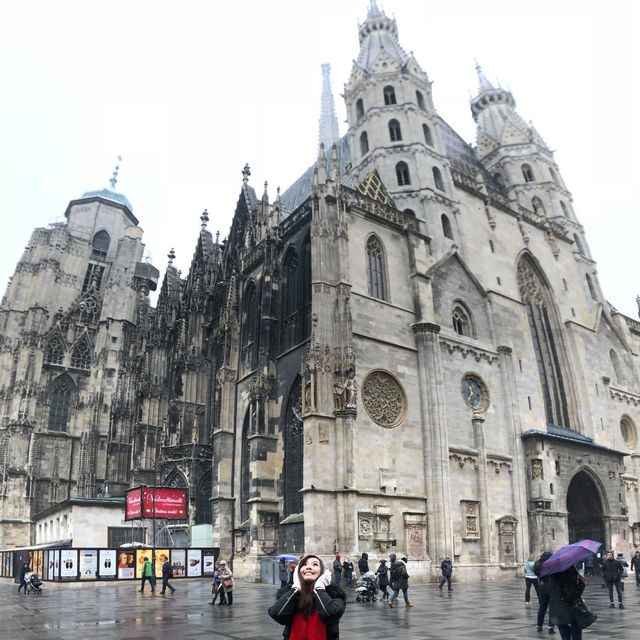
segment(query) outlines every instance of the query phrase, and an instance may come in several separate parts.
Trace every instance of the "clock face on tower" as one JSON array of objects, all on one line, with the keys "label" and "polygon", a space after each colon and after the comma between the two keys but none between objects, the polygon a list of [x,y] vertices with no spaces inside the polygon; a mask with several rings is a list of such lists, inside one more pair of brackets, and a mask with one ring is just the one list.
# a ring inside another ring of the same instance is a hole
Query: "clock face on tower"
[{"label": "clock face on tower", "polygon": [[462,381],[462,396],[467,405],[472,409],[478,411],[485,411],[489,404],[488,395],[488,391],[486,386],[480,378],[472,374],[466,374]]}]

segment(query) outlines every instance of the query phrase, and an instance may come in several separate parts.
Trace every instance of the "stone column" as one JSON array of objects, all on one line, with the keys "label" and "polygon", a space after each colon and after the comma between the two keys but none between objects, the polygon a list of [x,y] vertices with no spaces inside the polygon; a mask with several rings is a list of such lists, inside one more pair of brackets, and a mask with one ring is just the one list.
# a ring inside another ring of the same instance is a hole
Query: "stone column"
[{"label": "stone column", "polygon": [[513,432],[512,470],[512,494],[513,514],[517,517],[519,524],[516,534],[516,562],[521,563],[526,561],[529,551],[529,531],[526,476],[527,472],[521,435],[522,429],[512,351],[509,346],[497,346],[499,356],[501,373],[505,402],[505,415],[511,423]]},{"label": "stone column", "polygon": [[417,350],[422,429],[424,442],[423,459],[427,500],[429,555],[433,558],[441,558],[447,555],[452,555],[452,542],[451,509],[449,481],[448,439],[446,429],[446,417],[442,386],[442,368],[439,338],[440,325],[422,321],[412,326],[416,340]]},{"label": "stone column", "polygon": [[481,559],[483,563],[491,563],[491,526],[488,490],[487,489],[487,458],[485,442],[484,427],[485,418],[480,412],[474,411],[472,415],[472,423],[474,442],[474,446],[478,452],[478,469],[477,476],[478,494],[481,501],[480,515],[481,529],[480,543],[481,545]]}]

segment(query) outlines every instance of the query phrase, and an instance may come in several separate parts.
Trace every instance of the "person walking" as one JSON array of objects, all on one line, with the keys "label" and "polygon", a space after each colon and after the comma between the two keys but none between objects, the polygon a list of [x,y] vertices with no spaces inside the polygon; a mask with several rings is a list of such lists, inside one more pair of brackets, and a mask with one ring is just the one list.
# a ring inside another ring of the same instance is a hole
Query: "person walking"
[{"label": "person walking", "polygon": [[387,601],[389,597],[388,589],[389,585],[389,569],[386,565],[386,559],[381,559],[378,567],[376,571],[376,575],[378,576],[378,585],[382,593],[382,600]]},{"label": "person walking", "polygon": [[155,591],[155,579],[153,573],[153,567],[151,562],[145,555],[142,570],[142,575],[140,591],[141,593],[144,592],[145,582],[148,581],[153,594]]},{"label": "person walking", "polygon": [[557,625],[562,640],[582,640],[582,631],[572,611],[573,606],[581,597],[585,587],[586,578],[579,575],[574,566],[563,572],[551,574],[549,583],[550,597],[550,620]]},{"label": "person walking", "polygon": [[27,592],[27,586],[26,575],[31,571],[28,563],[23,563],[20,571],[18,593],[24,588],[24,594],[28,593]]},{"label": "person walking", "polygon": [[451,580],[452,574],[453,569],[451,560],[449,556],[445,556],[440,566],[441,570],[441,575],[438,586],[441,591],[446,581],[448,587],[448,591],[453,591],[451,584]]},{"label": "person walking", "polygon": [[289,580],[289,571],[287,565],[287,561],[285,557],[281,557],[279,561],[279,571],[280,589],[283,590],[285,589]]},{"label": "person walking", "polygon": [[173,572],[172,567],[167,556],[163,555],[164,560],[162,566],[162,588],[160,593],[164,595],[168,587],[173,595],[175,588],[170,584],[169,579],[173,577]]},{"label": "person walking", "polygon": [[361,578],[364,573],[370,572],[369,571],[368,558],[368,554],[365,552],[363,552],[360,559],[358,561],[358,567]]},{"label": "person walking", "polygon": [[[550,587],[549,589],[550,576],[539,577],[544,563],[552,554],[551,552],[543,552],[538,560],[534,564],[534,571],[538,579],[538,596],[539,604],[537,616],[537,631],[542,633],[545,616],[549,607],[550,601]],[[551,615],[549,615],[548,630],[549,634],[555,634],[554,626],[551,621]]]},{"label": "person walking", "polygon": [[615,559],[613,551],[608,551],[602,566],[602,570],[603,578],[607,587],[610,601],[610,608],[615,608],[613,593],[614,585],[616,590],[618,598],[619,608],[624,610],[623,598],[621,584],[622,577],[624,570],[622,563]]},{"label": "person walking", "polygon": [[[233,604],[233,596],[234,584],[233,575],[227,564],[223,559],[220,563],[220,573],[221,585],[224,591],[227,601],[228,606]],[[223,604],[222,600],[220,604]]]},{"label": "person walking", "polygon": [[628,577],[628,573],[629,563],[625,559],[623,553],[617,553],[616,560],[623,566],[623,571],[621,577],[621,589],[624,594],[625,579]]},{"label": "person walking", "polygon": [[409,575],[406,568],[407,559],[404,557],[399,560],[396,558],[395,554],[391,554],[389,558],[393,557],[394,559],[393,563],[390,569],[390,575],[393,592],[387,603],[390,608],[393,608],[394,604],[398,597],[400,591],[402,591],[406,607],[413,607],[413,604],[409,601],[408,594],[408,585]]},{"label": "person walking", "polygon": [[354,568],[353,562],[347,556],[343,563],[343,567],[344,583],[346,589],[352,587],[353,576]]},{"label": "person walking", "polygon": [[530,595],[531,587],[534,587],[536,594],[539,600],[538,577],[534,570],[535,562],[533,554],[530,554],[524,567],[525,587],[525,605],[530,607]]},{"label": "person walking", "polygon": [[219,605],[226,604],[226,598],[222,584],[221,579],[220,572],[220,563],[216,562],[214,566],[214,572],[212,584],[211,589],[211,594],[214,596],[210,602],[211,605],[215,605],[219,596],[220,600]]},{"label": "person walking", "polygon": [[632,557],[630,566],[631,570],[635,572],[636,585],[640,587],[640,551],[636,551],[633,557]]},{"label": "person walking", "polygon": [[340,586],[341,582],[342,570],[342,565],[340,553],[336,553],[335,558],[333,562],[334,580],[334,585]]},{"label": "person walking", "polygon": [[339,621],[346,609],[346,594],[339,586],[332,584],[331,574],[320,557],[312,554],[303,557],[294,574],[292,588],[281,596],[268,610],[269,616],[284,627],[283,636],[286,640],[339,640]]}]

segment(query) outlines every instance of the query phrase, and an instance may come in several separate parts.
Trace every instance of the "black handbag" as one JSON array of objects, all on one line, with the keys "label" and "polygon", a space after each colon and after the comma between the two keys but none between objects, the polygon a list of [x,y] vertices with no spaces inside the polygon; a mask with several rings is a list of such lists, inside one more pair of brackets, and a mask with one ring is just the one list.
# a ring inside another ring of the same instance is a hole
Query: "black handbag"
[{"label": "black handbag", "polygon": [[581,629],[585,629],[594,623],[598,617],[596,613],[591,610],[581,597],[571,606],[571,610],[574,620]]}]

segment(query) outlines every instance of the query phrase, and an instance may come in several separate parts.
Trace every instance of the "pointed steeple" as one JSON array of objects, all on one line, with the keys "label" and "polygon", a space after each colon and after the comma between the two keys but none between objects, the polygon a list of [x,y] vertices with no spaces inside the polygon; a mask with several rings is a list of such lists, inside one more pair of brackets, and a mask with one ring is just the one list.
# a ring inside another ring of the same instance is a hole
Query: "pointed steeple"
[{"label": "pointed steeple", "polygon": [[323,83],[321,101],[321,112],[319,120],[319,145],[323,144],[325,149],[330,149],[333,144],[339,139],[339,129],[338,120],[336,115],[334,99],[331,87],[330,64],[324,63],[322,67]]},{"label": "pointed steeple", "polygon": [[404,68],[411,57],[403,50],[399,42],[396,21],[387,17],[383,11],[379,9],[376,2],[372,0],[369,7],[367,18],[359,27],[360,52],[356,64],[365,71],[370,71],[378,57],[383,51],[397,61],[400,66]]},{"label": "pointed steeple", "polygon": [[[479,115],[488,108],[502,105],[507,107],[507,111],[512,112],[515,108],[515,101],[510,91],[506,90],[499,86],[495,87],[487,78],[480,65],[476,61],[476,69],[478,76],[479,88],[477,97],[471,99],[471,110],[475,121],[478,122]],[[490,127],[491,130],[496,127]]]},{"label": "pointed steeple", "polygon": [[481,66],[476,62],[476,70],[478,77],[479,89],[479,93],[484,93],[482,92],[488,91],[495,90],[495,88],[491,82],[487,78],[483,71]]}]

